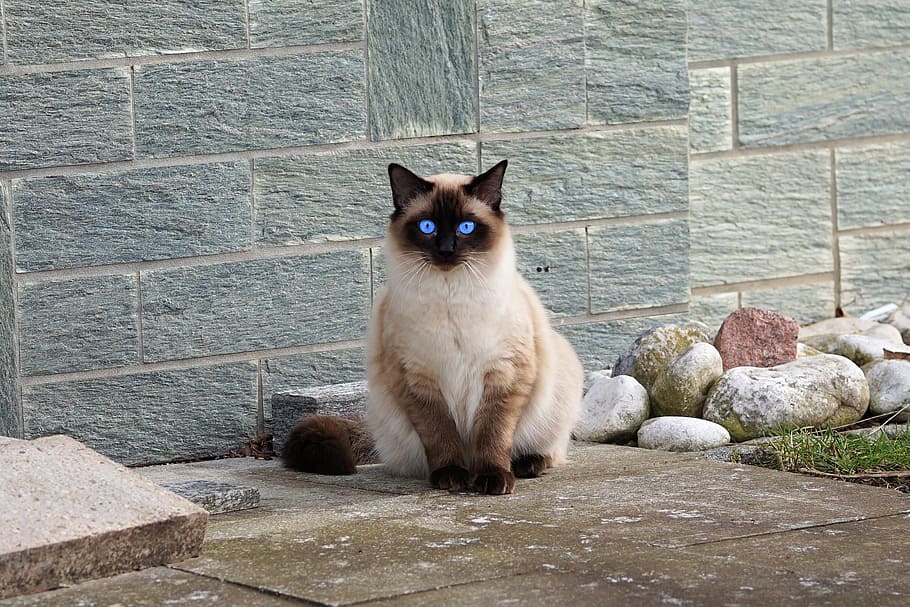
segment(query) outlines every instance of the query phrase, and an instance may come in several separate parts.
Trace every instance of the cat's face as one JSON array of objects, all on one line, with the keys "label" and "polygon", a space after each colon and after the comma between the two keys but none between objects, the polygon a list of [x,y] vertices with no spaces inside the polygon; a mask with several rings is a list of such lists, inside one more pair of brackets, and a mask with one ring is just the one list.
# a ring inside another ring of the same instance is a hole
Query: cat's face
[{"label": "cat's face", "polygon": [[504,218],[500,209],[502,180],[508,161],[503,161],[477,177],[458,175],[441,175],[423,178],[396,164],[389,165],[389,173],[395,209],[392,214],[389,234],[402,254],[427,262],[441,270],[448,271],[477,259],[494,249],[504,230]]}]

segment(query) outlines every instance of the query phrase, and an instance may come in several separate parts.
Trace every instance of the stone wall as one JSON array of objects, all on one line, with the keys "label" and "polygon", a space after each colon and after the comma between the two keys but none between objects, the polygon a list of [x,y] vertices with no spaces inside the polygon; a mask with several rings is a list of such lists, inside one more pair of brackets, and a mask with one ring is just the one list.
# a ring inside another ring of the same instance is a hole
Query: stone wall
[{"label": "stone wall", "polygon": [[108,0],[0,0],[3,39],[0,89],[0,433],[28,438],[62,431],[127,464],[224,454],[268,426],[270,393],[283,388],[353,380],[363,377],[362,340],[373,293],[382,279],[381,239],[390,208],[385,165],[396,160],[419,172],[475,172],[509,157],[505,208],[515,227],[521,271],[533,282],[591,368],[605,366],[635,331],[657,319],[676,318],[688,311],[688,84],[685,51],[687,21],[684,1],[516,0],[227,0],[211,3],[172,1],[122,4]]},{"label": "stone wall", "polygon": [[789,314],[804,322],[830,316],[837,305],[854,315],[886,303],[898,302],[910,293],[910,45],[910,3],[903,0],[771,0],[763,3],[744,0],[689,0],[688,52],[691,91],[690,150],[692,315],[716,324],[725,314],[741,305],[767,306]]}]

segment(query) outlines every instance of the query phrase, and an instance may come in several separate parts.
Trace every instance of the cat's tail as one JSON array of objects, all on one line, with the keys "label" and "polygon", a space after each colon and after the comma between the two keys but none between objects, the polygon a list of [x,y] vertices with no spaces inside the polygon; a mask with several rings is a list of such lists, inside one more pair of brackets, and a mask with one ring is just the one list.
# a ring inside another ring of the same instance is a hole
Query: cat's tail
[{"label": "cat's tail", "polygon": [[348,475],[356,473],[357,464],[371,463],[375,461],[373,441],[362,418],[352,417],[337,417],[322,415],[315,415],[301,418],[291,431],[282,449],[281,456],[285,466],[298,471],[329,475]]}]

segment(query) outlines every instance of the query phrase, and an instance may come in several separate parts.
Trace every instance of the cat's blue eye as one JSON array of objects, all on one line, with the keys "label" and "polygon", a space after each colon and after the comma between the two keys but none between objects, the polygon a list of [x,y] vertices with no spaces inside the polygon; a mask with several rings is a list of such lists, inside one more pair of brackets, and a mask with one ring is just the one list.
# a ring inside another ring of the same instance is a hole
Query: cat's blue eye
[{"label": "cat's blue eye", "polygon": [[428,219],[423,219],[418,225],[420,231],[425,234],[431,234],[436,231],[436,227],[434,222]]},{"label": "cat's blue eye", "polygon": [[460,223],[458,227],[458,231],[462,234],[466,235],[470,234],[474,231],[475,227],[475,223],[472,221],[465,221]]}]

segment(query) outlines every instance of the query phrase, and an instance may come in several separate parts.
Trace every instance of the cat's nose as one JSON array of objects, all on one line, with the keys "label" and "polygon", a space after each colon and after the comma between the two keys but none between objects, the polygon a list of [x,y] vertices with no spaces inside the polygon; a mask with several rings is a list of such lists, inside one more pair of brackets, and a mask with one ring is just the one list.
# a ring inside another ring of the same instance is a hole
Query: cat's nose
[{"label": "cat's nose", "polygon": [[438,246],[438,250],[441,257],[448,259],[455,255],[455,241],[454,237],[450,238],[443,238],[439,240]]}]

